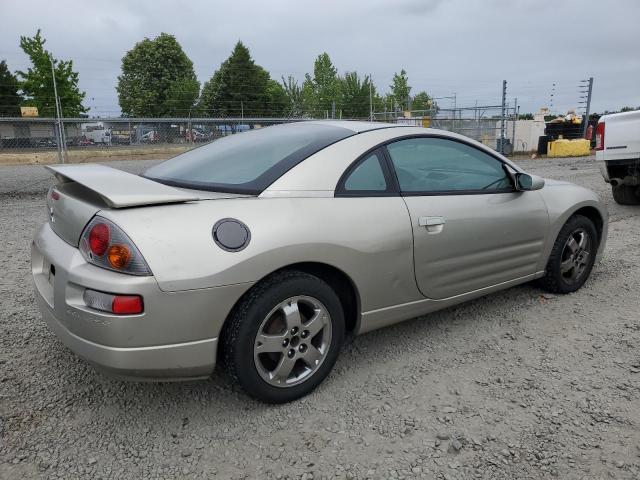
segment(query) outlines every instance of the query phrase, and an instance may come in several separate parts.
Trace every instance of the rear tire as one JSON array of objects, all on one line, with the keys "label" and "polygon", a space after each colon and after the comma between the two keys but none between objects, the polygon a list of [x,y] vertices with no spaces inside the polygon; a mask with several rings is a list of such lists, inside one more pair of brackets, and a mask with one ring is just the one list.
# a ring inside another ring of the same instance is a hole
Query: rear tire
[{"label": "rear tire", "polygon": [[615,202],[622,205],[636,205],[640,204],[640,195],[638,195],[638,187],[636,186],[623,185],[615,186],[612,185],[612,191]]},{"label": "rear tire", "polygon": [[318,386],[328,375],[332,369],[344,340],[345,330],[344,314],[340,300],[332,288],[321,279],[301,271],[283,271],[270,276],[250,290],[234,309],[222,332],[222,361],[232,380],[243,388],[251,396],[266,403],[283,403],[305,396]]},{"label": "rear tire", "polygon": [[564,294],[574,292],[582,287],[589,276],[594,264],[599,244],[598,234],[594,223],[587,217],[580,215],[573,215],[565,224],[560,231],[552,249],[546,268],[545,276],[538,280],[538,285],[543,289],[550,292]]}]

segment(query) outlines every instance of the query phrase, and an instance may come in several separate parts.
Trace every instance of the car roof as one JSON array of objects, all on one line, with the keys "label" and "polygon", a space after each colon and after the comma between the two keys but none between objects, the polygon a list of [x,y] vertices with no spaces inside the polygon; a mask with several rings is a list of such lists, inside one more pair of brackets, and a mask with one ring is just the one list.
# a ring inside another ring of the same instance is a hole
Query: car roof
[{"label": "car roof", "polygon": [[342,120],[312,120],[303,122],[307,124],[313,124],[328,125],[347,129],[357,133],[385,128],[398,128],[406,125],[401,125],[389,123],[377,122]]}]

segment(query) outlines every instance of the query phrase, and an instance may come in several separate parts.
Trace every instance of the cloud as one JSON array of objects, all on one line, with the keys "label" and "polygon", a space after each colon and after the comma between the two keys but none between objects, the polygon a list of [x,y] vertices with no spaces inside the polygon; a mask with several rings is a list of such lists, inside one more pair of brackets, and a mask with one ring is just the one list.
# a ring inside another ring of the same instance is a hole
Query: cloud
[{"label": "cloud", "polygon": [[11,69],[25,69],[28,64],[18,45],[20,35],[32,35],[41,27],[49,48],[58,58],[73,59],[93,113],[118,113],[115,87],[122,57],[136,42],[163,32],[174,34],[194,63],[199,80],[204,83],[227,56],[239,38],[250,48],[254,59],[277,78],[291,74],[300,79],[312,70],[315,57],[326,50],[340,71],[354,71],[372,75],[378,89],[387,90],[394,72],[406,69],[414,92],[426,90],[436,96],[457,95],[457,105],[494,104],[500,101],[502,79],[508,79],[508,97],[518,97],[522,111],[534,111],[548,103],[552,83],[556,82],[556,107],[561,111],[578,105],[578,80],[594,76],[594,110],[614,109],[627,105],[640,106],[640,60],[638,56],[640,4],[637,0],[621,0],[603,5],[601,1],[501,0],[470,1],[466,0],[328,0],[320,2],[285,0],[231,2],[146,0],[111,0],[106,4],[90,4],[74,1],[25,0],[18,2],[1,1],[0,12],[5,21],[0,32],[0,59],[6,58]]}]

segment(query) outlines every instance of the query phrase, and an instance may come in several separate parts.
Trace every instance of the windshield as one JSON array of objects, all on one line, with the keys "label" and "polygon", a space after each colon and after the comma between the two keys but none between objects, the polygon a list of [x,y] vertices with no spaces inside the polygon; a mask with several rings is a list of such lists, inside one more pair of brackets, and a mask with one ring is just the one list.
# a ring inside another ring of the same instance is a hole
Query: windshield
[{"label": "windshield", "polygon": [[331,144],[354,134],[351,130],[335,126],[312,123],[293,123],[268,127],[230,135],[198,148],[189,151],[148,169],[143,176],[162,183],[187,188],[238,193],[259,194],[278,178],[306,158]]}]

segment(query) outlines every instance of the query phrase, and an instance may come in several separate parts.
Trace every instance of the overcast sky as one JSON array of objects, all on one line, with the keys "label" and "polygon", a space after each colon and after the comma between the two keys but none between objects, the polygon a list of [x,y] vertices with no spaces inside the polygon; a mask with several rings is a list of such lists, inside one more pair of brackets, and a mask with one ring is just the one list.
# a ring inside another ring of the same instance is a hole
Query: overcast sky
[{"label": "overcast sky", "polygon": [[[109,0],[103,2],[0,0],[0,59],[6,59],[11,70],[24,69],[29,64],[19,48],[19,35],[33,35],[39,27],[56,59],[73,59],[92,114],[119,114],[115,87],[122,57],[139,40],[165,32],[174,34],[193,63],[200,82],[206,81],[228,55],[239,38],[250,48],[253,58],[277,79],[290,74],[301,80],[306,72],[312,71],[314,58],[326,50],[341,73],[354,70],[362,74],[370,73],[379,91],[387,92],[394,72],[406,68],[414,94],[423,89],[436,98],[456,94],[457,106],[500,103],[502,79],[508,80],[508,99],[517,98],[523,112],[532,112],[548,105],[555,82],[554,110],[562,112],[579,106],[579,81],[594,76],[593,111],[614,110],[626,106],[640,106],[640,0],[361,0],[286,1],[282,0],[187,1]],[[438,100],[443,107],[451,106],[451,99]]]}]

